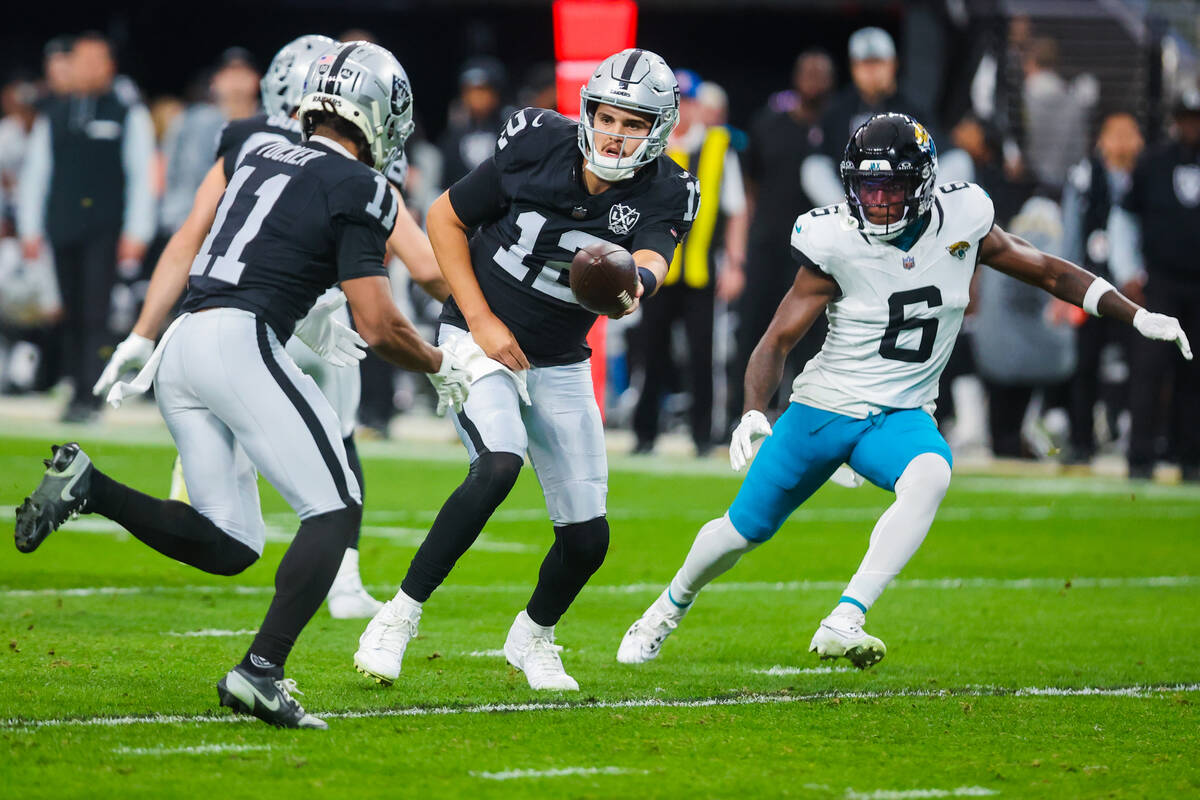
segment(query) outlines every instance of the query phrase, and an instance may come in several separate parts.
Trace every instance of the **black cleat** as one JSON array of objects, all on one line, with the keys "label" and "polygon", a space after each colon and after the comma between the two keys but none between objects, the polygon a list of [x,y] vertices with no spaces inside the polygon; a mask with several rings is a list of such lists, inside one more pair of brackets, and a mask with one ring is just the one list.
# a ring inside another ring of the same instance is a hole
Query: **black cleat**
[{"label": "black cleat", "polygon": [[217,687],[220,705],[231,708],[235,712],[252,715],[273,726],[285,728],[300,728],[327,729],[328,725],[324,721],[309,714],[292,696],[292,692],[299,694],[294,680],[253,674],[239,666],[235,667],[218,682]]},{"label": "black cleat", "polygon": [[41,482],[31,495],[16,509],[15,542],[17,549],[24,553],[31,553],[53,532],[74,515],[84,511],[87,503],[93,467],[89,458],[75,442],[52,446],[52,458],[43,462],[47,468]]}]

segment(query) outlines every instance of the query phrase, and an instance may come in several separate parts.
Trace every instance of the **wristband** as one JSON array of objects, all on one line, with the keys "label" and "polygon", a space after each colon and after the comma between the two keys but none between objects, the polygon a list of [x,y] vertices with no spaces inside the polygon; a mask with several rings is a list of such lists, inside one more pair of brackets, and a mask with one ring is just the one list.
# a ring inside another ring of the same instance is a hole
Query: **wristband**
[{"label": "wristband", "polygon": [[1110,291],[1115,291],[1115,287],[1110,283],[1102,278],[1097,277],[1088,288],[1081,303],[1083,310],[1093,316],[1099,317],[1098,303],[1103,295]]},{"label": "wristband", "polygon": [[653,272],[649,269],[645,267],[639,266],[637,272],[644,289],[643,297],[650,297],[656,290],[658,281]]}]

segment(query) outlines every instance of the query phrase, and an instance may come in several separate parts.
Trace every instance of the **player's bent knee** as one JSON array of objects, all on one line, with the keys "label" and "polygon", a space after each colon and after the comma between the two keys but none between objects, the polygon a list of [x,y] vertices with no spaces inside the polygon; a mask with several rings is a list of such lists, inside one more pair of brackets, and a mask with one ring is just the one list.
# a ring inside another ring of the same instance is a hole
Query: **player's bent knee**
[{"label": "player's bent knee", "polygon": [[505,498],[514,486],[523,465],[523,458],[516,454],[505,452],[484,452],[471,465],[465,483],[478,493],[480,501],[498,504]]},{"label": "player's bent knee", "polygon": [[260,554],[248,546],[229,536],[220,547],[216,565],[211,573],[223,576],[232,576],[240,574],[257,561]]},{"label": "player's bent knee", "polygon": [[952,475],[952,470],[949,464],[940,453],[922,453],[911,460],[896,483],[896,494],[918,492],[940,501],[949,488]]},{"label": "player's bent knee", "polygon": [[564,562],[580,572],[593,573],[604,563],[609,543],[609,526],[606,517],[601,516],[588,521],[555,527],[555,532],[563,557]]}]

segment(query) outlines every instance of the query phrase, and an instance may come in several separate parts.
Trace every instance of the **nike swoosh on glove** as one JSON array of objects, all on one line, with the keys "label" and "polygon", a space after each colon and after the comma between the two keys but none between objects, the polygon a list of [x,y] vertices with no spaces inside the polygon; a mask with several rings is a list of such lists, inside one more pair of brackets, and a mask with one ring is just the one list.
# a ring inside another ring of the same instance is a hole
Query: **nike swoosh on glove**
[{"label": "nike swoosh on glove", "polygon": [[1132,321],[1134,327],[1143,337],[1153,340],[1175,342],[1185,359],[1192,360],[1193,356],[1188,339],[1177,319],[1173,317],[1148,311],[1143,308],[1137,311]]},{"label": "nike swoosh on glove", "polygon": [[341,367],[353,365],[365,357],[367,344],[355,331],[333,318],[333,314],[346,303],[346,296],[339,292],[319,300],[296,326],[294,335],[330,364]]},{"label": "nike swoosh on glove", "polygon": [[438,347],[443,356],[441,365],[438,372],[426,374],[434,387],[438,398],[436,414],[442,417],[450,407],[456,412],[461,412],[463,405],[468,396],[471,379],[469,372],[463,368],[456,357],[444,347]]},{"label": "nike swoosh on glove", "polygon": [[117,346],[94,386],[92,391],[94,396],[104,396],[125,372],[140,369],[154,352],[155,342],[132,332],[128,337]]},{"label": "nike swoosh on glove", "polygon": [[753,446],[755,442],[772,434],[771,424],[761,412],[754,409],[745,413],[732,435],[730,447],[730,463],[733,471],[741,471],[753,456]]}]

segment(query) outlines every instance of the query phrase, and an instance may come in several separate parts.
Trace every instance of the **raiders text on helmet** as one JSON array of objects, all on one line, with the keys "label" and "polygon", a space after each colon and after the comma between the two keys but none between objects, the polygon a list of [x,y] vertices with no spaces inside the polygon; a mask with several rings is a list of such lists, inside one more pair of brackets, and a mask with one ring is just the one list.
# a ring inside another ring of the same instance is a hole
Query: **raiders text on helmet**
[{"label": "raiders text on helmet", "polygon": [[[628,180],[638,168],[654,161],[665,149],[669,135],[678,121],[679,89],[673,73],[661,57],[647,50],[630,48],[609,57],[602,62],[582,89],[578,142],[589,170],[606,181]],[[597,107],[602,103],[650,117],[650,130],[647,136],[620,136],[623,145],[629,139],[641,141],[632,155],[615,157],[596,152],[594,118]]]},{"label": "raiders text on helmet", "polygon": [[351,122],[364,133],[374,168],[386,173],[398,156],[412,131],[413,98],[410,83],[402,66],[389,51],[375,44],[360,41],[337,44],[311,63],[298,113],[305,140],[312,135],[315,124],[308,120],[311,112],[325,112],[335,114]]},{"label": "raiders text on helmet", "polygon": [[304,82],[311,64],[321,54],[338,43],[331,38],[321,35],[304,35],[288,43],[276,53],[260,83],[261,99],[265,114],[289,117],[298,109],[303,92]]},{"label": "raiders text on helmet", "polygon": [[[856,130],[848,143],[839,169],[849,208],[864,232],[874,236],[891,238],[928,211],[932,203],[937,170],[936,148],[927,130],[911,116],[898,113],[875,114]],[[890,210],[895,202],[881,202],[882,195],[903,188],[903,211],[893,219],[890,213],[885,223],[875,223],[868,218],[867,209],[872,207]]]}]

